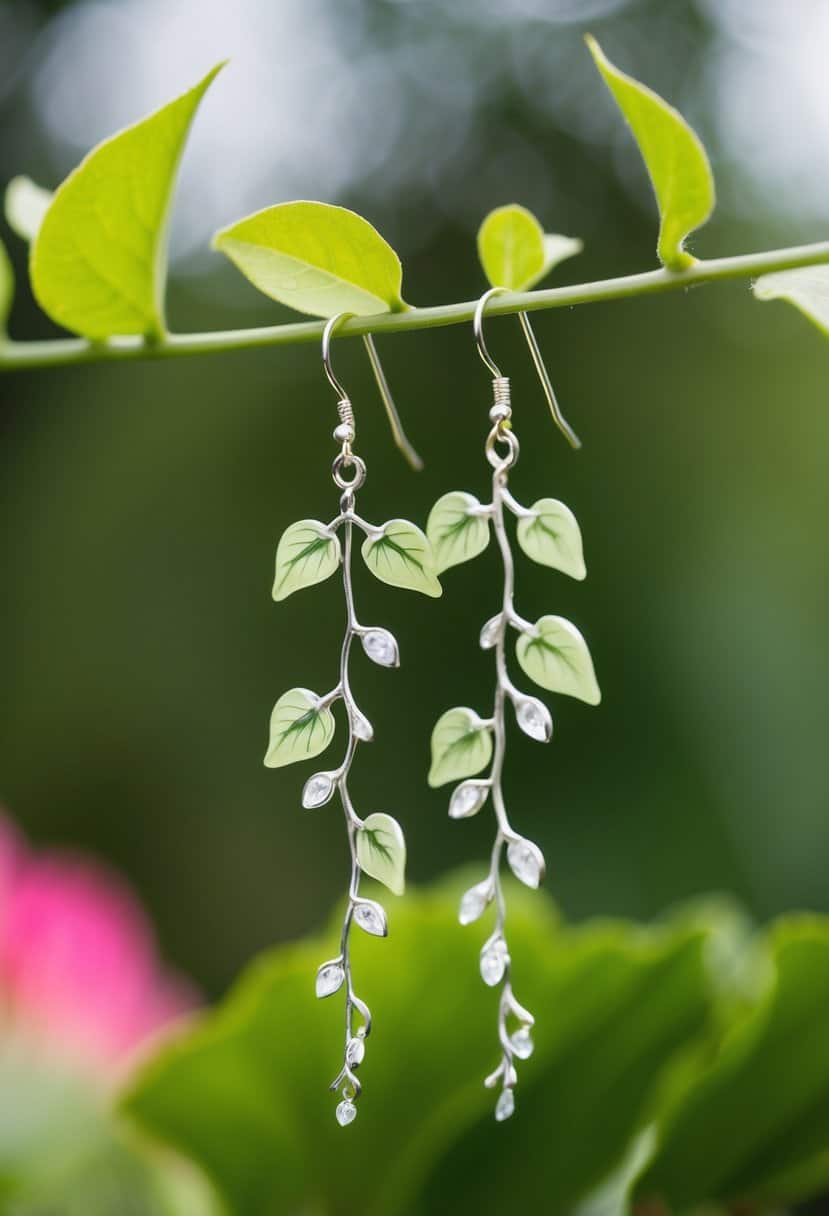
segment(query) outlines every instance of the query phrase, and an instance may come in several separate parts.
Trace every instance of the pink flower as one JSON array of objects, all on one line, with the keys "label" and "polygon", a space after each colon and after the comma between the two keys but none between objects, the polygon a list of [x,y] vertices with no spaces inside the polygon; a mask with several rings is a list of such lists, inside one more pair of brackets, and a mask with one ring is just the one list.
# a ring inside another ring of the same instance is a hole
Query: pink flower
[{"label": "pink flower", "polygon": [[84,1068],[91,1065],[108,1073],[172,1021],[195,1006],[195,995],[186,982],[160,965],[150,925],[138,902],[121,879],[93,861],[56,853],[32,854],[7,819],[0,816],[0,1008],[8,1009],[13,1028]]}]

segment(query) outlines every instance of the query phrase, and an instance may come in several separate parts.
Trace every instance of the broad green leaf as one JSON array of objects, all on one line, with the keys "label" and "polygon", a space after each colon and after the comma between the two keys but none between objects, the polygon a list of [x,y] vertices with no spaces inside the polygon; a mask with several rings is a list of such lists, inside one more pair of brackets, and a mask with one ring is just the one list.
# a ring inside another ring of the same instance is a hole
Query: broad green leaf
[{"label": "broad green leaf", "polygon": [[357,832],[356,839],[357,858],[360,866],[365,873],[385,885],[396,895],[403,895],[405,882],[406,846],[402,829],[395,819],[385,813],[372,813],[364,820],[363,825]]},{"label": "broad green leaf", "polygon": [[517,641],[516,652],[519,663],[528,676],[545,689],[575,697],[592,705],[598,704],[601,696],[587,644],[578,629],[570,622],[559,616],[549,615],[538,619],[532,633],[522,633]]},{"label": "broad green leaf", "polygon": [[427,781],[432,788],[476,774],[489,764],[492,753],[492,743],[491,732],[474,711],[465,707],[458,707],[446,711],[438,720],[431,735],[431,765]]},{"label": "broad green leaf", "polygon": [[14,275],[12,265],[2,241],[0,241],[0,338],[6,335],[8,318],[10,313],[14,295]]},{"label": "broad green leaf", "polygon": [[269,744],[264,763],[268,768],[277,768],[295,762],[315,757],[327,747],[334,733],[335,723],[330,708],[320,708],[319,698],[312,691],[301,688],[294,688],[282,695],[275,705],[271,715]]},{"label": "broad green leaf", "polygon": [[45,214],[53,199],[53,193],[39,186],[26,176],[17,176],[10,181],[6,189],[5,198],[5,216],[10,227],[19,237],[28,242],[33,241],[41,226]]},{"label": "broad green leaf", "polygon": [[580,240],[555,234],[545,234],[536,217],[527,209],[516,204],[510,204],[496,209],[489,213],[480,226],[477,239],[479,258],[491,286],[502,286],[514,291],[527,291],[562,261],[581,252],[583,244]]},{"label": "broad green leaf", "polygon": [[256,962],[216,1011],[145,1066],[125,1100],[126,1111],[156,1138],[189,1153],[207,1170],[233,1213],[325,1212],[329,1216],[411,1216],[415,1212],[535,1212],[563,1216],[618,1163],[641,1126],[666,1065],[704,1030],[710,1001],[706,960],[712,945],[711,931],[696,924],[651,928],[609,922],[560,929],[544,896],[510,886],[508,926],[517,996],[536,1016],[534,1056],[520,1065],[516,1118],[497,1128],[492,1118],[493,1095],[480,1082],[498,1060],[493,1004],[482,989],[475,958],[478,929],[457,929],[457,898],[475,876],[467,873],[433,891],[408,893],[394,908],[390,926],[394,949],[380,950],[361,934],[351,942],[356,989],[372,1008],[373,1025],[360,1075],[364,1086],[355,1127],[344,1133],[333,1118],[337,1097],[325,1091],[342,1050],[340,1017],[313,996],[313,978],[320,961],[337,955],[341,912],[323,939],[281,947]]},{"label": "broad green leaf", "polygon": [[378,579],[393,586],[419,591],[431,597],[442,596],[442,588],[436,576],[434,555],[427,536],[414,524],[403,519],[394,519],[384,525],[379,535],[369,535],[363,543],[361,551],[367,566]]},{"label": "broad green leaf", "polygon": [[262,293],[296,310],[329,318],[343,311],[362,316],[406,309],[401,296],[402,268],[398,256],[368,221],[349,209],[324,203],[299,201],[272,206],[247,217],[216,233],[212,246],[225,254]]},{"label": "broad green leaf", "polygon": [[702,1058],[693,1072],[686,1068],[663,1113],[659,1150],[636,1190],[639,1196],[668,1196],[672,1211],[687,1210],[715,1199],[733,1208],[744,1203],[770,1210],[813,1192],[829,1183],[829,993],[829,925],[825,919],[803,915],[783,919],[763,944],[767,980],[753,1007],[736,1020],[716,1056]]},{"label": "broad green leaf", "polygon": [[189,129],[201,98],[223,65],[213,68],[199,84],[147,118],[104,141],[85,158],[56,191],[32,246],[31,275],[35,298],[48,315],[65,328],[95,340],[126,334],[157,336],[164,331],[164,300],[168,217],[179,163]]},{"label": "broad green leaf", "polygon": [[693,257],[684,250],[684,243],[689,234],[706,222],[713,210],[715,199],[714,182],[706,152],[699,138],[679,112],[650,89],[615,67],[604,54],[595,39],[589,36],[586,40],[597,67],[631,129],[641,152],[654,189],[660,214],[660,229],[657,248],[659,258],[668,269],[681,270],[694,262]]},{"label": "broad green leaf", "polygon": [[543,565],[551,567],[580,580],[586,577],[581,533],[576,518],[566,505],[552,498],[539,499],[530,509],[533,515],[520,518],[517,527],[517,538],[522,549],[530,558]]},{"label": "broad green leaf", "polygon": [[443,495],[433,507],[428,518],[426,532],[434,553],[436,573],[440,574],[451,567],[475,557],[488,546],[490,532],[488,516],[483,513],[479,500],[471,494],[459,490]]},{"label": "broad green leaf", "polygon": [[763,275],[752,284],[755,297],[762,301],[781,299],[789,301],[797,308],[825,334],[829,337],[829,265],[817,265],[808,267]]},{"label": "broad green leaf", "polygon": [[328,578],[339,566],[341,559],[341,550],[338,536],[319,521],[305,519],[294,523],[283,534],[277,546],[275,576],[272,595],[275,601],[281,601],[297,590],[314,585]]}]

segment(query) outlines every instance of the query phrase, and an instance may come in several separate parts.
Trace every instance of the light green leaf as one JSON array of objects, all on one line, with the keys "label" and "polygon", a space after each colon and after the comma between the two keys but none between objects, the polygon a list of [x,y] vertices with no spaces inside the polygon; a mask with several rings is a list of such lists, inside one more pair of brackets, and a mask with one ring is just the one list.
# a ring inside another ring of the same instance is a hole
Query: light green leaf
[{"label": "light green leaf", "polygon": [[520,518],[517,527],[517,536],[520,546],[528,556],[540,564],[557,569],[580,581],[586,577],[581,532],[576,518],[566,505],[552,498],[539,499],[530,509],[533,515]]},{"label": "light green leaf", "polygon": [[416,590],[432,597],[441,597],[442,589],[435,572],[435,561],[431,545],[425,534],[414,523],[401,519],[394,519],[383,525],[381,534],[368,536],[362,546],[361,552],[368,568],[382,581],[394,586]]},{"label": "light green leaf", "polygon": [[281,601],[297,590],[314,585],[326,579],[338,568],[341,558],[340,542],[336,534],[319,521],[306,519],[292,524],[282,535],[277,548],[275,576],[272,595],[275,601]]},{"label": "light green leaf", "polygon": [[753,290],[756,298],[762,301],[785,299],[796,307],[825,334],[829,337],[829,265],[817,265],[798,269],[778,272],[761,276],[753,283]]},{"label": "light green leaf", "polygon": [[19,237],[28,242],[33,241],[39,230],[47,210],[53,199],[53,193],[39,186],[26,176],[17,176],[10,181],[6,189],[5,198],[5,216],[10,227]]},{"label": "light green leaf", "polygon": [[297,201],[266,208],[219,231],[213,238],[212,247],[226,254],[262,293],[296,310],[329,318],[343,311],[362,316],[407,309],[401,297],[402,269],[399,257],[369,222],[349,209],[318,202]]},{"label": "light green leaf", "polygon": [[555,234],[545,234],[536,217],[527,209],[515,203],[497,208],[488,214],[479,228],[477,240],[479,258],[491,286],[502,286],[514,291],[528,290],[562,261],[581,252],[583,244],[580,240]]},{"label": "light green leaf", "polygon": [[366,818],[356,835],[357,862],[365,873],[388,887],[394,894],[403,895],[405,884],[406,846],[402,829],[395,819],[385,813],[373,813]]},{"label": "light green leaf", "polygon": [[446,569],[475,557],[487,547],[490,533],[488,516],[483,512],[479,500],[471,494],[461,491],[454,491],[443,495],[433,507],[428,518],[426,531],[434,554],[436,571],[439,575]]},{"label": "light green leaf", "polygon": [[684,242],[690,233],[706,222],[713,210],[715,199],[714,182],[706,152],[699,138],[679,112],[651,90],[617,68],[607,59],[595,39],[589,36],[586,40],[597,67],[629,125],[640,149],[655,192],[660,214],[660,229],[657,248],[659,258],[668,269],[681,270],[695,261],[683,248]]},{"label": "light green leaf", "polygon": [[48,315],[65,328],[95,340],[126,334],[157,336],[164,331],[167,226],[177,169],[189,129],[201,98],[223,65],[215,66],[199,84],[152,115],[99,144],[57,189],[32,246],[31,275],[35,298]]},{"label": "light green leaf", "polygon": [[587,644],[578,629],[570,622],[559,616],[549,615],[538,619],[532,633],[522,633],[518,640],[516,650],[518,660],[525,673],[540,686],[551,691],[575,697],[592,705],[598,704],[601,696]]},{"label": "light green leaf", "polygon": [[431,764],[427,783],[434,788],[476,774],[489,764],[492,753],[492,740],[490,730],[473,710],[465,707],[456,707],[445,712],[436,723],[431,736]]},{"label": "light green leaf", "polygon": [[330,708],[320,708],[320,699],[312,691],[302,688],[294,688],[282,695],[275,705],[271,715],[269,744],[264,763],[268,768],[275,768],[317,756],[327,747],[334,733],[335,723]]},{"label": "light green leaf", "polygon": [[2,241],[0,241],[0,339],[8,332],[6,327],[14,296],[14,275],[12,265]]}]

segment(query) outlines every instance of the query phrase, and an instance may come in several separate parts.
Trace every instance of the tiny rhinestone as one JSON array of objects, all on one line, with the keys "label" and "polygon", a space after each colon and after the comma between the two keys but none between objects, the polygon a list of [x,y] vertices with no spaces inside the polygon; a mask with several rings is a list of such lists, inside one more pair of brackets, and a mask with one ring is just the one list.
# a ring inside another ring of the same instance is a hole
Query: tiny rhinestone
[{"label": "tiny rhinestone", "polygon": [[354,1103],[350,1099],[345,1099],[336,1106],[336,1119],[340,1126],[344,1127],[350,1124],[355,1118],[357,1114],[357,1109]]},{"label": "tiny rhinestone", "polygon": [[522,1060],[527,1059],[531,1056],[534,1050],[534,1043],[532,1039],[530,1028],[527,1026],[522,1026],[511,1036],[510,1041],[512,1049],[517,1057]]},{"label": "tiny rhinestone", "polygon": [[528,736],[538,741],[548,741],[552,732],[552,724],[549,713],[544,705],[536,699],[526,699],[518,705],[516,715],[519,726]]},{"label": "tiny rhinestone", "polygon": [[502,938],[496,938],[485,945],[481,952],[480,961],[480,971],[483,981],[489,986],[496,986],[501,980],[505,972],[509,956],[507,950],[506,944]]},{"label": "tiny rhinestone", "polygon": [[496,1121],[502,1122],[509,1118],[514,1113],[515,1107],[515,1101],[512,1089],[507,1088],[502,1091],[497,1101],[494,1114]]},{"label": "tiny rhinestone", "polygon": [[302,798],[302,804],[305,809],[312,809],[325,804],[331,797],[334,787],[334,782],[328,774],[318,773],[309,778],[303,789]]},{"label": "tiny rhinestone", "polygon": [[394,638],[388,631],[380,629],[372,629],[363,635],[361,639],[364,651],[369,658],[379,665],[387,667],[397,666],[399,662],[398,648]]},{"label": "tiny rhinestone", "polygon": [[355,1036],[349,1040],[346,1050],[346,1062],[350,1068],[356,1068],[363,1061],[365,1054],[365,1044],[363,1039]]},{"label": "tiny rhinestone", "polygon": [[324,998],[336,992],[341,986],[345,978],[342,966],[338,963],[329,963],[322,966],[317,973],[316,982],[316,994],[318,998]]},{"label": "tiny rhinestone", "polygon": [[527,840],[520,840],[509,843],[507,850],[507,859],[514,876],[530,888],[538,888],[543,874],[543,857],[537,847]]}]

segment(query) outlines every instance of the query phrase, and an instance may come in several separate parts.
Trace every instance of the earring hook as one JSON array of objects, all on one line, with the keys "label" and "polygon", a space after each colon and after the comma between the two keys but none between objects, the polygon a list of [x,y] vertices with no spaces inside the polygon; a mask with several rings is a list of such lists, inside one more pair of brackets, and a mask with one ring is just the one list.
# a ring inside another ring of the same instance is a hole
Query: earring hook
[{"label": "earring hook", "polygon": [[[406,435],[389,387],[372,335],[369,333],[362,336],[370,364],[384,406],[395,444],[411,467],[419,472],[424,466],[421,458]],[[348,402],[353,427],[353,412],[348,395],[334,373],[331,361],[330,348],[331,340],[340,324],[355,314],[343,312],[329,319],[323,331],[322,346],[322,359],[327,378],[342,402]]]},{"label": "earring hook", "polygon": [[[531,356],[554,421],[571,446],[577,451],[582,445],[580,440],[564,416],[559,405],[535,335],[526,312],[522,311],[518,316]],[[483,324],[486,306],[491,298],[498,294],[509,293],[507,288],[496,286],[487,290],[480,298],[475,310],[473,325],[474,334],[479,355],[496,380],[504,380],[503,375],[487,349],[483,334]]]}]

